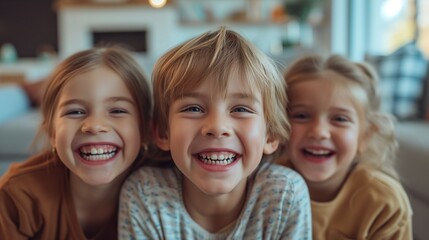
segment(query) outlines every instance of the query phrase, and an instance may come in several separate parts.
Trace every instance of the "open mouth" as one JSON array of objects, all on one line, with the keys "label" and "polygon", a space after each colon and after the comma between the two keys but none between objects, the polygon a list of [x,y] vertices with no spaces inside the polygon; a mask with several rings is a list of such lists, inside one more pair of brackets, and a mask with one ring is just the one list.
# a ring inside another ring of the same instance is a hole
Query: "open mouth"
[{"label": "open mouth", "polygon": [[306,148],[304,149],[303,150],[303,154],[307,156],[321,158],[328,158],[334,155],[336,153],[333,151],[322,149],[316,149]]},{"label": "open mouth", "polygon": [[210,165],[228,165],[234,162],[237,158],[237,154],[232,153],[228,152],[223,152],[219,153],[201,153],[197,154],[198,159],[204,163]]},{"label": "open mouth", "polygon": [[82,158],[88,161],[101,161],[108,160],[112,158],[117,154],[118,150],[119,149],[115,146],[111,145],[92,145],[88,146],[84,146],[80,148],[79,149],[79,153]]}]

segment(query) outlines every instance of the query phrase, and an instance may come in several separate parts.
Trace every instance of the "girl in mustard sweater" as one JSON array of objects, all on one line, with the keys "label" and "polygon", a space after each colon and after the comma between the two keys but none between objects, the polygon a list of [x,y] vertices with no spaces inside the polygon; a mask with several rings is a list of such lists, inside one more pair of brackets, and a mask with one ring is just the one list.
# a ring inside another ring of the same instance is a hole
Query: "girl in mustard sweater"
[{"label": "girl in mustard sweater", "polygon": [[287,156],[282,161],[296,170],[304,177],[308,186],[312,203],[313,239],[412,239],[411,218],[412,213],[406,193],[397,179],[397,175],[393,167],[396,145],[393,124],[390,116],[379,111],[380,100],[378,93],[376,77],[370,68],[362,64],[354,63],[342,57],[334,55],[326,59],[319,56],[309,56],[299,59],[288,68],[284,76],[288,85],[287,94],[290,100],[288,112],[292,128],[290,140],[287,147]]}]

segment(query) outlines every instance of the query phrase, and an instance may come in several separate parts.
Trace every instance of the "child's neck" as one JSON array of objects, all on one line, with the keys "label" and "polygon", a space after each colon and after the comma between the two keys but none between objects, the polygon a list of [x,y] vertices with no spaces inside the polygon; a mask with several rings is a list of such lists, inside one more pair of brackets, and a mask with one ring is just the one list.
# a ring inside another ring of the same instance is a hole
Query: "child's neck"
[{"label": "child's neck", "polygon": [[243,207],[246,197],[246,189],[247,181],[243,180],[233,191],[227,194],[219,195],[215,196],[206,194],[202,192],[192,183],[189,180],[183,179],[183,200],[187,211],[194,221],[209,232],[214,233],[223,229],[237,220]]},{"label": "child's neck", "polygon": [[342,174],[335,175],[331,178],[325,181],[321,182],[314,182],[306,181],[308,186],[311,200],[317,202],[328,202],[334,200],[341,190],[343,186],[355,166],[353,164],[348,171]]},{"label": "child's neck", "polygon": [[78,177],[73,174],[70,174],[71,193],[76,211],[77,218],[81,226],[86,237],[91,238],[95,236],[106,226],[107,226],[112,219],[116,220],[120,189],[124,179],[125,175],[120,176],[109,184],[100,186],[91,186],[85,183]]}]

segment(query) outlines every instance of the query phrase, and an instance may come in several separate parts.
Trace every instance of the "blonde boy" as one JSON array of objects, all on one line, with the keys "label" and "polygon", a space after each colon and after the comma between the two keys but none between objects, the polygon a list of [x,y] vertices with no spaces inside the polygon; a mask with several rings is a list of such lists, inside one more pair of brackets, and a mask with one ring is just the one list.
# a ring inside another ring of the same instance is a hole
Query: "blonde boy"
[{"label": "blonde boy", "polygon": [[128,179],[122,190],[119,235],[123,239],[311,239],[311,223],[308,191],[302,177],[287,168],[269,163],[266,158],[277,154],[280,145],[284,144],[288,136],[289,126],[286,116],[286,101],[285,87],[280,73],[266,56],[238,34],[221,27],[218,31],[205,33],[174,48],[161,57],[156,64],[153,74],[156,143],[159,148],[170,153],[175,166],[167,169],[148,167],[141,168],[138,172]]}]

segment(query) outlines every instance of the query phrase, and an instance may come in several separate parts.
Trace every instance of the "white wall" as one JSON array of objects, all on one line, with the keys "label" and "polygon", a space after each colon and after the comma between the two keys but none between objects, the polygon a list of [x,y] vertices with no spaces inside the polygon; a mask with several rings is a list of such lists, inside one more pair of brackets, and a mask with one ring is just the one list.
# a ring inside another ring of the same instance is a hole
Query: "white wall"
[{"label": "white wall", "polygon": [[[262,8],[260,16],[256,16],[260,22],[256,22],[232,23],[218,20],[214,22],[186,23],[182,23],[179,18],[181,13],[180,7],[172,5],[159,9],[155,9],[145,5],[131,6],[101,7],[76,6],[59,8],[58,16],[59,22],[58,26],[59,30],[59,56],[63,58],[75,52],[92,47],[92,39],[91,30],[125,31],[130,30],[148,30],[148,49],[147,58],[156,59],[170,48],[183,41],[207,31],[216,29],[221,25],[225,24],[230,28],[240,33],[258,47],[265,52],[270,53],[274,46],[278,46],[283,38],[288,32],[288,25],[285,23],[275,23],[269,22],[269,11],[277,0],[270,0],[268,1],[262,0],[258,6]],[[221,13],[227,11],[216,6],[210,6],[217,10],[212,14],[217,18],[224,18]],[[244,6],[237,5],[238,1],[234,1],[238,10]],[[220,2],[225,3],[233,3],[228,1],[224,0],[217,3],[221,7]],[[311,44],[313,39],[307,39]],[[241,1],[242,4],[248,1]],[[216,3],[219,1],[210,1]]]}]

